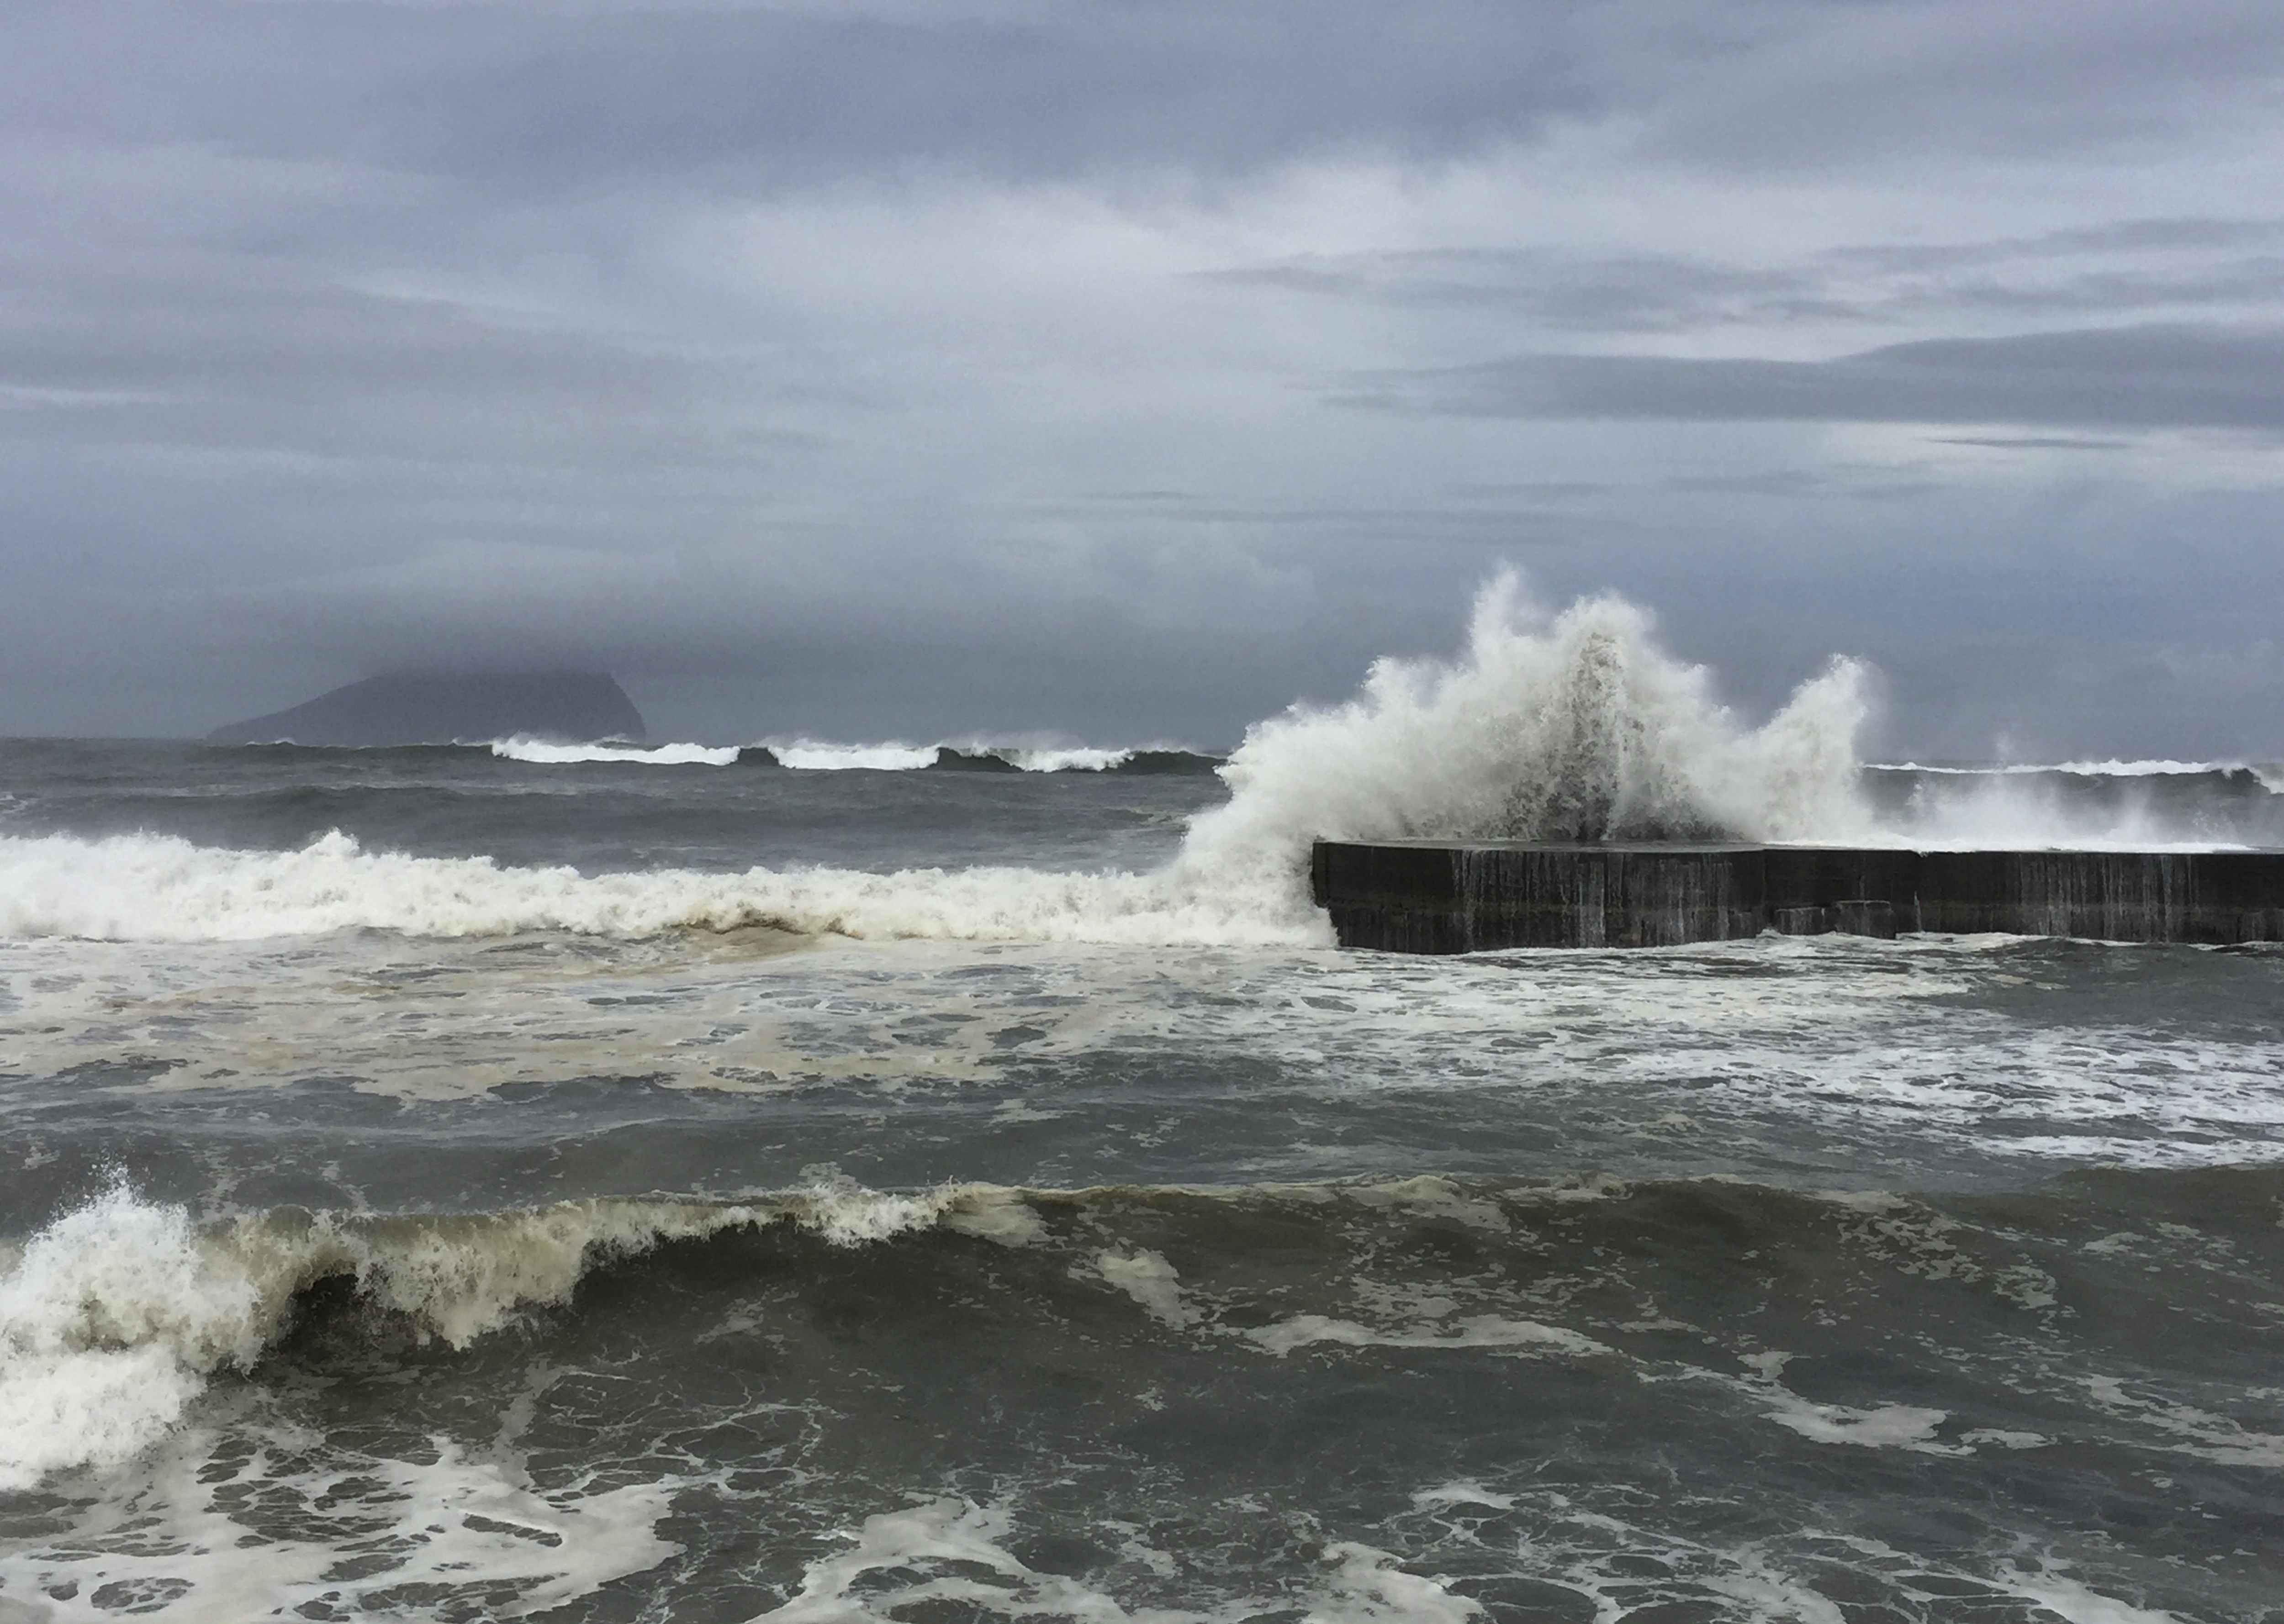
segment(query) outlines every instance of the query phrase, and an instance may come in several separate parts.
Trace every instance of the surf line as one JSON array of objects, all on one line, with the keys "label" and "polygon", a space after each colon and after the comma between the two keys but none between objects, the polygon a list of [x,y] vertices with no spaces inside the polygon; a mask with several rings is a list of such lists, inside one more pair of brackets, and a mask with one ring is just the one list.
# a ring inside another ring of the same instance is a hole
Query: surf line
[{"label": "surf line", "polygon": [[1890,939],[1900,932],[1991,933],[2139,942],[2223,944],[2284,940],[2284,851],[2135,852],[2042,849],[1949,851],[1742,844],[1391,840],[1368,843],[1318,840],[1311,848],[1311,891],[1343,947],[1436,955],[1522,947],[1583,948],[1665,946],[1760,935],[1840,933]]}]

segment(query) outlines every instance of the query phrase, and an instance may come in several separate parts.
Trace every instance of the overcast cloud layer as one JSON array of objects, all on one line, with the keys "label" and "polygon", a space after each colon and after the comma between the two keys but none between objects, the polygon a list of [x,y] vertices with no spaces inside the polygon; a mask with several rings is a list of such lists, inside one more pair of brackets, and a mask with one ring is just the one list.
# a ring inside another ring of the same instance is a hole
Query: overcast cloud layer
[{"label": "overcast cloud layer", "polygon": [[1866,654],[1884,673],[1883,754],[2284,756],[2284,11],[2268,1],[1605,0],[1596,4],[946,4],[18,0],[0,24],[0,732],[193,732],[403,666],[585,665],[614,671],[664,736],[1064,736],[1227,746],[1254,716],[1348,691],[1374,654],[1449,650],[1475,582],[1514,562],[1548,601],[1613,587],[1645,602],[1743,710],[1764,711],[1833,651]]}]

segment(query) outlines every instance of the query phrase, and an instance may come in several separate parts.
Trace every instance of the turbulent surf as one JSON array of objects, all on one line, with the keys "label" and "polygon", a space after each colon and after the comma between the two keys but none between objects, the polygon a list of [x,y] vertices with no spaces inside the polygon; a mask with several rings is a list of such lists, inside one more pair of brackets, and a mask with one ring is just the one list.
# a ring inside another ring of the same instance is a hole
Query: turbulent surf
[{"label": "turbulent surf", "polygon": [[1098,1620],[1948,1621],[2114,1624],[2266,1620],[2284,1583],[2272,1532],[2284,1509],[2284,958],[2264,948],[2213,951],[1998,938],[1776,938],[1670,949],[1415,958],[1339,951],[1304,886],[1313,839],[1704,837],[1940,844],[2284,845],[2284,773],[2261,761],[1864,764],[1866,674],[1835,659],[1770,717],[1736,715],[1631,605],[1606,597],[1549,613],[1496,584],[1451,660],[1382,662],[1351,699],[1264,720],[1227,756],[1051,742],[532,744],[363,750],[92,741],[0,741],[0,1619]]}]

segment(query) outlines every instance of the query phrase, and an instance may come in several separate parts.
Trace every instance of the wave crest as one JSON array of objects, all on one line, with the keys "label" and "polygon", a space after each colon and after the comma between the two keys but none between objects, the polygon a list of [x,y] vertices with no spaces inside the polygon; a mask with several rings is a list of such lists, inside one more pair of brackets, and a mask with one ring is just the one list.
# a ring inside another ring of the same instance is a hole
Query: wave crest
[{"label": "wave crest", "polygon": [[526,737],[493,741],[489,747],[493,756],[530,764],[614,763],[618,764],[730,766],[738,764],[741,753],[739,746],[712,747],[692,743],[675,743],[654,746],[551,743]]},{"label": "wave crest", "polygon": [[0,1493],[29,1487],[54,1470],[127,1459],[173,1426],[217,1370],[254,1365],[289,1317],[295,1295],[328,1278],[351,1278],[364,1297],[458,1349],[538,1308],[564,1303],[595,1264],[740,1229],[788,1222],[840,1245],[858,1245],[935,1226],[1015,1245],[1039,1235],[1038,1219],[1015,1192],[989,1185],[950,1185],[913,1195],[883,1194],[821,1167],[803,1187],[732,1202],[595,1200],[467,1217],[373,1218],[279,1211],[201,1230],[181,1206],[145,1202],[122,1183],[66,1214],[32,1238],[0,1275]]}]

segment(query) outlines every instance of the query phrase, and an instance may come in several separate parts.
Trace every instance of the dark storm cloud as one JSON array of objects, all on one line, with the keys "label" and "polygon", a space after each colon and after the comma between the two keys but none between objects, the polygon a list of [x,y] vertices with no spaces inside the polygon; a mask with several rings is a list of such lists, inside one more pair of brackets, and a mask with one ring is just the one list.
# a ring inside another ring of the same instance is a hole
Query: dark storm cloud
[{"label": "dark storm cloud", "polygon": [[1210,172],[1361,144],[1431,154],[1531,134],[1553,114],[1589,110],[1594,96],[1573,78],[1568,3],[1521,7],[1476,0],[1398,7],[1318,0],[1264,5],[1044,6],[1005,15],[719,7],[523,9],[515,7],[96,3],[42,8],[0,69],[20,129],[224,142],[250,153],[332,157],[532,186],[611,183],[743,167],[779,183],[915,161],[1021,176],[1066,175],[1101,166],[1175,164]]},{"label": "dark storm cloud", "polygon": [[[1947,0],[1941,4],[1846,3],[1727,7],[1712,18],[1694,5],[1670,8],[1697,33],[1692,55],[1654,53],[1629,76],[1630,101],[1655,107],[1644,132],[1647,148],[1680,162],[1764,171],[1827,171],[1837,166],[1883,162],[1904,152],[2005,160],[2048,158],[2061,149],[2105,149],[2122,154],[2194,128],[2233,96],[2260,96],[2284,63],[2284,29],[2266,0],[2218,0],[2165,6],[2138,0]],[[1617,6],[1603,15],[1606,40],[1639,25],[1640,11]]]},{"label": "dark storm cloud", "polygon": [[1396,410],[1486,417],[1847,423],[2006,423],[2142,429],[2284,430],[2284,330],[2168,325],[2035,333],[2005,338],[1922,340],[1820,362],[1626,355],[1543,355],[1390,377],[1348,398],[1355,403]]},{"label": "dark storm cloud", "polygon": [[1259,4],[1041,5],[976,12],[952,6],[908,9],[233,4],[227,0],[53,0],[17,8],[0,76],[12,128],[126,140],[213,142],[254,154],[328,158],[538,187],[738,171],[776,183],[915,162],[1039,176],[1143,164],[1222,173],[1314,152],[1371,150],[1428,158],[1537,136],[1553,120],[1619,114],[1639,120],[1647,146],[1686,161],[1754,167],[1884,158],[1900,150],[2017,151],[2149,137],[2194,122],[2203,100],[2257,82],[2284,63],[2284,35],[2267,4],[2206,0],[2163,7],[2077,0],[1834,5],[1813,0],[1731,0],[1730,4],[1317,0]]}]

